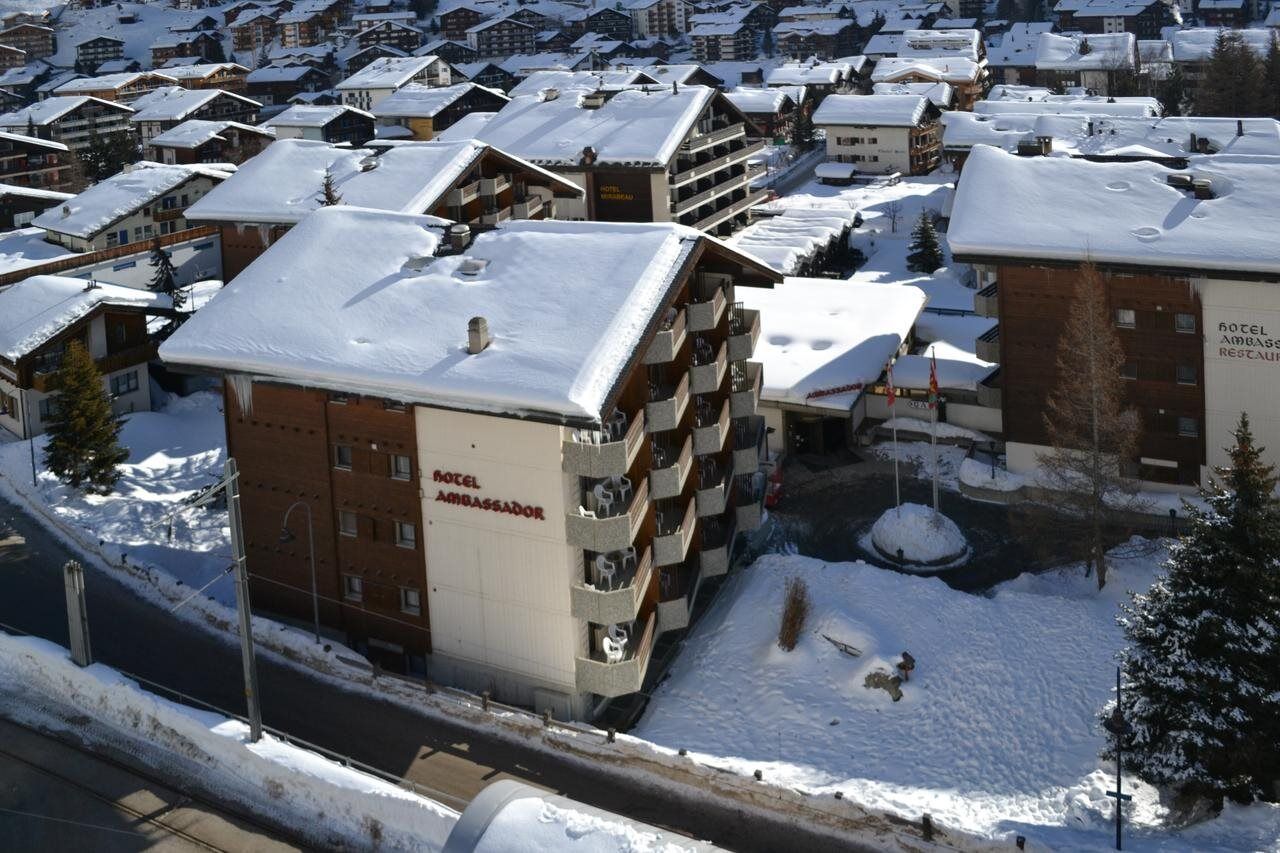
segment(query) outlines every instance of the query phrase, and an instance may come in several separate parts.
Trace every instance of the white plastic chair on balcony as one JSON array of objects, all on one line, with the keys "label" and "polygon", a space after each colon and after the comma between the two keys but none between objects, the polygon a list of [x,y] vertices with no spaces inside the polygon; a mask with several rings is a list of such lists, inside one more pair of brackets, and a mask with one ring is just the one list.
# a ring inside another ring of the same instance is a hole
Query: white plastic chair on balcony
[{"label": "white plastic chair on balcony", "polygon": [[624,570],[635,572],[637,565],[636,549],[633,547],[628,547],[615,553],[621,556],[621,565]]},{"label": "white plastic chair on balcony", "polygon": [[602,554],[596,556],[595,561],[595,570],[598,584],[605,585],[610,592],[614,589],[614,584],[618,569],[617,564],[606,555]]},{"label": "white plastic chair on balcony", "polygon": [[625,476],[612,477],[609,481],[609,488],[611,492],[618,500],[621,504],[626,505],[629,501],[633,493],[632,484],[629,478]]},{"label": "white plastic chair on balcony", "polygon": [[618,624],[612,624],[607,629],[607,638],[617,643],[622,647],[625,648],[629,640],[629,635],[627,630]]},{"label": "white plastic chair on balcony", "polygon": [[610,432],[613,441],[619,441],[625,438],[628,426],[628,418],[625,412],[619,409],[615,409],[609,423]]},{"label": "white plastic chair on balcony", "polygon": [[611,664],[623,662],[624,654],[624,645],[617,642],[606,636],[601,638],[601,648],[604,654],[606,662]]},{"label": "white plastic chair on balcony", "polygon": [[614,497],[604,483],[598,483],[594,487],[592,492],[596,502],[596,508],[598,516],[609,517],[613,515],[612,508],[614,501]]}]

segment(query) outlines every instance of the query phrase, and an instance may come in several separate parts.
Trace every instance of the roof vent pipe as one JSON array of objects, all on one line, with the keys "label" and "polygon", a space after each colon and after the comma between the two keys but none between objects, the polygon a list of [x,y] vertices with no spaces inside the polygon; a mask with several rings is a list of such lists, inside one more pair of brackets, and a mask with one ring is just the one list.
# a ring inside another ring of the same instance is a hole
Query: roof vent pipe
[{"label": "roof vent pipe", "polygon": [[486,318],[478,316],[470,319],[468,326],[468,345],[467,350],[469,354],[478,354],[488,347],[491,341]]},{"label": "roof vent pipe", "polygon": [[673,95],[679,95],[678,85],[678,81],[674,80],[672,82],[672,91]]},{"label": "roof vent pipe", "polygon": [[1239,138],[1244,135],[1243,120],[1241,119],[1237,119],[1236,123],[1237,127],[1236,130],[1236,134]]},{"label": "roof vent pipe", "polygon": [[448,230],[448,236],[451,249],[455,252],[462,252],[467,248],[471,241],[471,230],[468,224],[464,223],[457,223],[450,226]]},{"label": "roof vent pipe", "polygon": [[1197,136],[1194,132],[1190,134],[1189,152],[1196,153],[1198,150],[1198,140]]},{"label": "roof vent pipe", "polygon": [[1091,137],[1094,133],[1094,122],[1091,118],[1087,124],[1087,135]]},{"label": "roof vent pipe", "polygon": [[1194,199],[1201,200],[1213,199],[1215,196],[1212,187],[1212,182],[1208,179],[1198,178],[1193,180],[1192,184]]}]

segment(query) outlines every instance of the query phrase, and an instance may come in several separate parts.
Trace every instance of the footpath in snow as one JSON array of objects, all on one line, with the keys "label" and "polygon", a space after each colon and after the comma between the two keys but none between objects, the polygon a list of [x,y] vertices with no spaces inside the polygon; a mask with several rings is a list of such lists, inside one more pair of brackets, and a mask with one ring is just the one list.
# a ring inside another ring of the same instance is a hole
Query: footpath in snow
[{"label": "footpath in snow", "polygon": [[[728,581],[719,598],[690,635],[669,679],[658,688],[635,734],[670,748],[686,748],[703,762],[743,773],[761,767],[766,777],[818,795],[842,791],[845,798],[915,820],[929,812],[937,822],[1009,844],[1021,833],[1038,849],[1104,850],[1111,840],[1113,765],[1097,758],[1105,737],[1095,715],[1113,693],[1115,658],[1123,639],[1114,617],[1128,590],[1148,588],[1164,555],[1164,547],[1153,542],[1150,555],[1114,561],[1108,589],[1098,594],[1079,566],[1014,579],[984,597],[955,591],[938,579],[904,575],[860,563],[830,563],[795,555],[767,555]],[[1126,850],[1280,850],[1280,806],[1229,807],[1222,817],[1177,832],[1160,825],[1165,813],[1152,787],[1126,777],[1125,789],[1133,793]],[[791,575],[806,579],[813,608],[796,650],[786,654],[776,645],[784,582]],[[899,701],[862,685],[869,672],[893,669],[905,650],[917,663]],[[856,658],[841,652],[823,634],[862,651]]]}]

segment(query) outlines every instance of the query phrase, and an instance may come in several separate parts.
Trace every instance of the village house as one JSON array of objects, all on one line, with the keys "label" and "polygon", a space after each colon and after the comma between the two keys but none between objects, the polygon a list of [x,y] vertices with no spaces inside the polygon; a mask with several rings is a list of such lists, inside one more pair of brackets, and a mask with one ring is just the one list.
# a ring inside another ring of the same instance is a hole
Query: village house
[{"label": "village house", "polygon": [[120,134],[132,134],[130,119],[134,110],[123,104],[85,96],[67,97],[51,97],[0,117],[0,128],[12,133],[28,134],[32,127],[41,138],[61,143],[77,154],[83,153],[95,138],[111,137]]},{"label": "village house", "polygon": [[[1061,31],[1076,31],[1088,34],[1108,34],[1128,32],[1140,39],[1155,39],[1160,37],[1162,27],[1175,22],[1168,12],[1169,4],[1161,0],[1061,0],[1053,7],[1058,20],[1058,26]],[[1202,7],[1204,0],[1199,0]]]},{"label": "village house", "polygon": [[429,55],[401,58],[390,58],[376,60],[336,85],[344,104],[368,111],[378,106],[381,101],[399,89],[411,83],[418,83],[430,86],[447,86],[452,82],[450,65],[437,57]]},{"label": "village house", "polygon": [[754,139],[788,139],[796,116],[797,104],[787,90],[780,88],[737,87],[726,91],[725,96],[751,123],[747,137]]},{"label": "village house", "polygon": [[29,61],[48,57],[55,53],[57,48],[56,34],[52,28],[32,23],[22,23],[0,30],[0,44],[22,50]]},{"label": "village house", "polygon": [[385,21],[379,24],[360,30],[355,37],[356,43],[363,47],[369,47],[375,45],[383,45],[396,48],[410,54],[422,45],[422,32],[414,27],[392,21]]},{"label": "village house", "polygon": [[0,182],[9,187],[25,187],[59,191],[71,188],[76,178],[74,165],[69,147],[61,142],[29,136],[22,133],[0,131]]},{"label": "village house", "polygon": [[86,96],[103,100],[117,102],[128,105],[143,95],[159,88],[177,86],[177,79],[167,74],[156,72],[134,72],[86,77],[69,80],[53,90],[53,95],[63,97]]},{"label": "village house", "polygon": [[447,40],[467,43],[467,31],[488,18],[489,14],[466,5],[457,5],[439,14],[438,18],[442,36]]},{"label": "village house", "polygon": [[[765,431],[750,378],[757,326],[734,307],[738,288],[778,282],[777,273],[720,242],[675,224],[512,222],[479,233],[432,218],[337,206],[310,215],[253,265],[161,346],[161,357],[172,368],[213,372],[224,377],[228,449],[239,465],[250,574],[267,580],[253,586],[253,604],[265,612],[302,615],[311,613],[308,548],[279,545],[279,517],[304,486],[316,523],[315,551],[322,620],[389,669],[430,674],[437,683],[491,691],[495,699],[551,709],[556,718],[591,718],[611,699],[641,690],[657,634],[689,627],[702,585],[728,572],[740,535],[758,529],[763,517]],[[298,437],[283,451],[274,437],[283,429]],[[350,338],[370,342],[353,352]]]},{"label": "village house", "polygon": [[1081,87],[1103,95],[1111,94],[1117,79],[1122,76],[1132,76],[1137,70],[1136,38],[1132,33],[1123,32],[1103,35],[1059,35],[1045,32],[1040,35],[1036,63],[1038,84],[1062,88]]},{"label": "village house", "polygon": [[915,95],[832,95],[823,100],[813,115],[814,126],[825,130],[828,160],[836,163],[851,164],[855,171],[876,174],[902,173],[915,175],[926,174],[939,165],[941,154],[939,111],[926,97]]},{"label": "village house", "polygon": [[220,62],[216,63],[195,63],[164,68],[163,73],[177,80],[180,85],[187,89],[218,89],[237,94],[245,94],[247,85],[247,77],[250,71],[246,66],[232,62]]},{"label": "village house", "polygon": [[444,87],[428,87],[413,83],[404,87],[382,101],[373,112],[381,125],[405,128],[412,139],[425,141],[451,126],[464,116],[474,112],[497,112],[511,99],[497,91],[467,82]]},{"label": "village house", "polygon": [[531,54],[537,51],[536,37],[537,31],[534,27],[509,17],[485,20],[466,30],[467,43],[475,50],[477,57],[492,57]]},{"label": "village house", "polygon": [[146,149],[147,158],[158,163],[184,165],[204,163],[227,163],[238,165],[258,154],[277,137],[268,129],[247,125],[236,121],[190,119],[150,139]]},{"label": "village house", "polygon": [[851,20],[833,18],[810,20],[781,20],[771,29],[776,53],[798,59],[812,57],[827,60],[854,54],[859,46],[860,30],[856,22]]},{"label": "village house", "polygon": [[153,67],[161,67],[176,59],[195,58],[208,62],[222,62],[226,57],[220,38],[215,33],[199,31],[193,32],[172,33],[162,36],[150,45],[151,63]]},{"label": "village house", "polygon": [[253,10],[237,16],[234,22],[227,25],[232,37],[232,48],[239,53],[251,53],[256,56],[277,37],[276,16],[264,10]]},{"label": "village house", "polygon": [[102,63],[123,58],[125,44],[124,40],[108,36],[98,35],[82,41],[76,45],[76,55],[75,66],[77,71],[86,74],[95,74]]},{"label": "village house", "polygon": [[135,111],[130,120],[136,129],[144,147],[154,137],[177,126],[188,119],[227,120],[247,124],[256,124],[261,104],[244,96],[212,89],[190,90],[176,86],[156,90],[137,99],[133,104]]},{"label": "village house", "polygon": [[344,143],[356,146],[363,145],[375,136],[376,119],[372,114],[344,104],[326,105],[299,105],[295,104],[263,123],[263,127],[272,131],[278,139],[304,139],[335,144]]},{"label": "village house", "polygon": [[314,66],[306,64],[270,65],[250,71],[246,78],[245,95],[267,106],[287,104],[298,94],[308,92],[319,92],[329,88],[330,78],[326,72]]},{"label": "village house", "polygon": [[74,194],[53,190],[0,183],[0,230],[7,232],[13,229],[28,226],[37,215],[72,198]]}]

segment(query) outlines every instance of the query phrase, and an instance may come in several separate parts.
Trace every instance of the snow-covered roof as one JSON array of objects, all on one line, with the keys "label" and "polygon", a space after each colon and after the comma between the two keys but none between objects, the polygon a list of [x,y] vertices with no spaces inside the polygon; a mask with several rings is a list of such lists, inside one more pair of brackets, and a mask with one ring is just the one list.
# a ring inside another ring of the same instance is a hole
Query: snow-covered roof
[{"label": "snow-covered roof", "polygon": [[178,86],[165,86],[144,94],[133,102],[134,114],[130,118],[130,122],[155,121],[175,121],[183,119],[220,97],[233,99],[255,109],[261,107],[261,104],[246,97],[219,89],[197,89],[191,90]]},{"label": "snow-covered roof", "polygon": [[865,54],[875,57],[896,56],[900,48],[902,33],[884,33],[878,32],[869,39],[862,49]]},{"label": "snow-covered roof", "polygon": [[[684,262],[699,244],[714,241],[689,228],[673,224],[542,221],[514,221],[477,235],[463,255],[432,257],[443,239],[445,220],[341,206],[316,211],[292,229],[160,347],[165,361],[464,410],[598,420],[610,393],[666,299]],[[475,316],[485,317],[493,342],[479,355],[466,354],[468,322]]]},{"label": "snow-covered roof", "polygon": [[[761,333],[753,359],[763,364],[762,399],[846,412],[861,393],[861,386],[875,382],[906,339],[926,300],[924,292],[913,285],[867,284],[853,282],[789,277],[773,289],[740,287],[734,292],[745,307],[760,311]],[[823,393],[848,388],[840,393]]]},{"label": "snow-covered roof", "polygon": [[247,133],[273,138],[274,133],[269,127],[257,127],[228,120],[213,120],[189,119],[151,139],[150,146],[194,149],[214,139],[219,139],[224,131],[234,128]]},{"label": "snow-covered roof", "polygon": [[[1211,56],[1220,30],[1216,28],[1195,28],[1171,31],[1167,40],[1171,43],[1174,62],[1207,62]],[[1233,29],[1225,31],[1238,37],[1260,57],[1267,55],[1273,31],[1270,27],[1248,29]]]},{"label": "snow-covered roof", "polygon": [[233,62],[213,63],[199,62],[197,57],[197,63],[170,66],[166,66],[164,73],[177,79],[181,82],[196,79],[203,79],[223,71],[230,72],[248,73],[250,69],[238,63]]},{"label": "snow-covered roof", "polygon": [[519,76],[526,76],[536,70],[551,69],[572,69],[577,68],[590,60],[593,54],[588,51],[572,53],[554,53],[516,54],[502,59],[495,64],[509,73]]},{"label": "snow-covered roof", "polygon": [[[852,227],[857,214],[853,208],[808,208],[790,207],[776,215],[761,217],[733,235],[728,241],[732,245],[760,259],[773,268],[787,274],[796,272],[819,252],[831,248],[834,243],[844,238]],[[853,164],[821,163],[814,171],[818,177],[848,178],[854,170]],[[835,172],[829,167],[845,167]]]},{"label": "snow-covered roof", "polygon": [[335,86],[337,90],[393,89],[401,87],[439,60],[435,55],[403,57],[383,57],[375,60]]},{"label": "snow-covered roof", "polygon": [[597,108],[583,108],[579,92],[570,92],[546,101],[543,96],[531,95],[516,97],[493,117],[480,132],[481,139],[532,162],[547,165],[571,166],[580,164],[584,147],[593,147],[598,163],[618,163],[642,166],[667,166],[700,114],[718,93],[706,86],[683,86],[674,92],[668,87],[646,91],[631,88],[618,92]]},{"label": "snow-covered roof", "polygon": [[[325,172],[329,171],[344,204],[382,210],[419,214],[436,206],[441,198],[484,154],[490,147],[474,140],[399,143],[380,154],[369,148],[354,149],[311,140],[286,139],[275,142],[243,164],[236,174],[187,209],[188,220],[207,221],[294,224],[320,206],[319,194]],[[523,167],[538,173],[563,192],[582,192],[576,185],[555,174],[524,163]]]},{"label": "snow-covered roof", "polygon": [[383,100],[373,111],[378,118],[406,117],[432,117],[475,89],[482,89],[504,100],[510,100],[500,91],[481,87],[469,81],[444,87],[430,87],[418,84],[409,84],[401,88]]},{"label": "snow-covered roof", "polygon": [[918,125],[926,116],[930,103],[928,98],[920,95],[830,95],[824,99],[813,115],[813,124],[818,125],[844,125],[912,127]]},{"label": "snow-covered roof", "polygon": [[980,79],[984,68],[984,64],[962,57],[886,57],[877,63],[871,77],[873,82],[897,82],[910,77],[918,77],[933,81],[953,83],[972,83]]},{"label": "snow-covered roof", "polygon": [[321,128],[349,112],[372,120],[374,116],[370,113],[345,104],[313,105],[295,104],[272,118],[262,123],[262,127],[294,127]]},{"label": "snow-covered roof", "polygon": [[54,201],[64,201],[74,197],[73,194],[34,187],[22,186],[4,183],[0,183],[0,198],[7,197],[21,197]]},{"label": "snow-covered roof", "polygon": [[177,79],[163,72],[150,71],[120,73],[80,78],[66,82],[55,91],[60,95],[74,95],[79,93],[123,88],[147,77],[156,77],[168,84],[177,84]]},{"label": "snow-covered roof", "polygon": [[872,85],[872,95],[912,95],[926,97],[933,104],[941,109],[949,108],[954,99],[954,90],[949,83],[941,82],[903,82],[891,83],[879,82]]},{"label": "snow-covered roof", "polygon": [[202,176],[220,180],[228,174],[214,167],[159,164],[143,161],[90,187],[67,202],[36,217],[32,224],[49,231],[78,237],[91,238],[113,223],[147,205],[195,177]]},{"label": "snow-covered roof", "polygon": [[1140,96],[1111,98],[1104,96],[1051,96],[1035,101],[1019,101],[1007,99],[994,101],[988,100],[975,102],[972,109],[976,113],[990,115],[1021,114],[1075,114],[1144,117],[1157,117],[1161,111],[1161,105],[1157,99]]},{"label": "snow-covered roof", "polygon": [[1056,12],[1071,11],[1074,17],[1086,18],[1109,17],[1135,17],[1154,4],[1158,0],[1062,0],[1055,8]]},{"label": "snow-covered roof", "polygon": [[564,69],[547,69],[533,72],[509,91],[510,96],[535,95],[546,89],[554,89],[560,92],[568,92],[574,90],[594,91],[609,87],[617,88],[639,82],[650,82],[651,78],[644,72],[635,70],[575,71]]},{"label": "snow-covered roof", "polygon": [[794,106],[793,100],[785,88],[779,87],[768,88],[750,87],[737,87],[725,93],[726,98],[741,111],[747,114],[775,114],[787,107],[789,102]]},{"label": "snow-covered roof", "polygon": [[0,127],[15,128],[26,128],[30,122],[38,126],[44,126],[60,119],[71,112],[90,102],[116,109],[124,113],[133,113],[132,108],[122,104],[107,101],[87,96],[55,96],[31,104],[19,110],[0,116]]},{"label": "snow-covered roof", "polygon": [[855,22],[849,19],[833,18],[815,19],[781,21],[773,27],[772,31],[776,37],[784,37],[789,35],[814,36],[834,36],[838,35],[848,28],[856,26]]},{"label": "snow-covered roof", "polygon": [[943,145],[950,149],[963,149],[978,144],[988,144],[1014,152],[1019,142],[1028,142],[1040,137],[1051,137],[1053,151],[1078,156],[1140,156],[1148,158],[1178,158],[1196,154],[1190,143],[1192,135],[1210,146],[1210,153],[1221,154],[1280,156],[1280,122],[1266,118],[1167,117],[1163,118],[1116,116],[1089,114],[1015,114],[986,115],[958,112],[943,115]]},{"label": "snow-covered roof", "polygon": [[251,71],[246,77],[246,83],[252,83],[292,82],[313,73],[320,73],[312,65],[299,65],[269,65]]},{"label": "snow-covered roof", "polygon": [[[1150,161],[1100,163],[1076,158],[1018,157],[987,146],[976,146],[968,158],[957,189],[948,236],[952,252],[958,256],[1002,256],[1032,259],[1057,259],[1200,270],[1280,274],[1280,258],[1274,250],[1274,235],[1280,231],[1280,170],[1277,158],[1220,155],[1192,158],[1191,168],[1180,172]],[[1215,198],[1196,200],[1191,192],[1166,183],[1171,174],[1208,179]]]},{"label": "snow-covered roof", "polygon": [[959,57],[975,62],[979,61],[982,48],[981,33],[975,29],[958,29],[942,31],[913,29],[903,32],[898,53],[898,57]]},{"label": "snow-covered roof", "polygon": [[834,85],[845,79],[849,74],[848,67],[835,63],[820,63],[815,65],[783,65],[769,71],[765,79],[767,86],[812,85]]},{"label": "snow-covered roof", "polygon": [[463,141],[476,138],[480,135],[483,128],[497,113],[493,112],[473,112],[465,115],[444,130],[434,135],[434,140],[444,142]]},{"label": "snow-covered roof", "polygon": [[1035,67],[1040,70],[1073,71],[1134,69],[1136,53],[1136,39],[1133,33],[1122,33],[1079,35],[1059,35],[1051,33],[1040,33]]},{"label": "snow-covered roof", "polygon": [[0,140],[10,141],[15,143],[64,152],[69,150],[65,144],[56,141],[44,139],[23,134],[0,131]]},{"label": "snow-covered roof", "polygon": [[1014,24],[1000,38],[998,43],[986,46],[988,65],[994,67],[1034,67],[1038,51],[1040,33],[1052,32],[1053,24],[1048,22],[1019,22]]},{"label": "snow-covered roof", "polygon": [[940,341],[929,345],[922,353],[899,356],[894,362],[893,381],[896,388],[924,390],[930,388],[931,360],[936,366],[936,376],[941,389],[974,391],[979,383],[990,375],[998,365],[978,359],[973,352],[946,341]]},{"label": "snow-covered roof", "polygon": [[71,325],[88,316],[100,306],[161,310],[172,306],[169,297],[146,290],[101,283],[91,283],[83,279],[51,275],[41,275],[28,278],[0,291],[0,356],[13,363],[35,350]]}]

